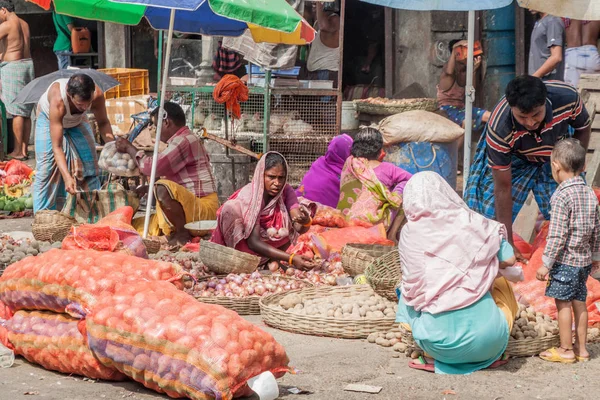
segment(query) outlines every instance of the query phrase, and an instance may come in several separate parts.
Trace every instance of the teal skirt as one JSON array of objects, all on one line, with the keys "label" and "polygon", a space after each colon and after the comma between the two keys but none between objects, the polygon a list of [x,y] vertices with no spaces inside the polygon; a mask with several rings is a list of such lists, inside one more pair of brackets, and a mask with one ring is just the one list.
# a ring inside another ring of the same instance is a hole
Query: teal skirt
[{"label": "teal skirt", "polygon": [[505,316],[495,303],[491,295],[487,293],[483,298],[470,306],[462,309],[435,314],[417,311],[412,307],[405,304],[400,294],[396,322],[406,323],[411,326],[414,340],[426,353],[435,359],[435,372],[441,374],[468,374],[488,367],[502,356],[508,343],[509,335],[508,324]]}]

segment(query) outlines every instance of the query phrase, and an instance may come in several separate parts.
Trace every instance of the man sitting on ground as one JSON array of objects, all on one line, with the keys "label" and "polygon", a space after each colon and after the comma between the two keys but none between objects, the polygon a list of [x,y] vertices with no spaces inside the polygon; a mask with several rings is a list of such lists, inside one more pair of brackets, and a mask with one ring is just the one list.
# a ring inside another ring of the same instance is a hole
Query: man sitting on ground
[{"label": "man sitting on ground", "polygon": [[[151,218],[148,234],[152,236],[167,235],[171,244],[186,244],[192,237],[184,227],[186,223],[203,220],[215,220],[219,203],[209,158],[202,142],[187,126],[184,112],[180,106],[171,102],[166,102],[164,106],[164,117],[162,123],[161,140],[169,146],[159,154],[155,173],[162,178],[156,182],[154,192],[157,200],[156,213]],[[143,151],[138,151],[127,139],[119,138],[116,142],[117,151],[127,153],[138,162],[140,173],[150,177],[153,157],[145,155]],[[143,232],[144,218],[139,218],[133,221],[138,232]],[[153,125],[157,126],[158,107],[150,112]],[[142,187],[137,190],[140,195],[147,193],[149,187]]]}]

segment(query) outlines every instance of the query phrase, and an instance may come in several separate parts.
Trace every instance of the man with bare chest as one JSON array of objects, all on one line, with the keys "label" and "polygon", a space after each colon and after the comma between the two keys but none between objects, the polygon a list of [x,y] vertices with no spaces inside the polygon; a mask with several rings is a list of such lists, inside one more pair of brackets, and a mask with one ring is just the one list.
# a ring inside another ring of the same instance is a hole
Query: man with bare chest
[{"label": "man with bare chest", "polygon": [[31,128],[31,117],[32,105],[14,104],[14,100],[22,89],[34,78],[34,68],[30,53],[30,32],[28,24],[17,16],[14,11],[15,9],[12,0],[0,0],[0,74],[1,98],[5,105],[7,112],[12,118],[12,125],[15,138],[13,152],[8,156],[21,160],[27,159],[27,149]]},{"label": "man with bare chest", "polygon": [[583,21],[564,18],[567,48],[565,54],[566,65],[565,66],[565,81],[576,87],[579,82],[581,74],[596,74],[600,73],[600,56],[597,46],[597,42],[600,37],[600,21]]},{"label": "man with bare chest", "polygon": [[316,9],[318,29],[315,39],[311,44],[307,65],[310,80],[332,80],[334,83],[334,87],[337,87],[338,73],[340,57],[339,40],[340,21],[339,10],[335,8],[326,11],[323,2],[316,2]]}]

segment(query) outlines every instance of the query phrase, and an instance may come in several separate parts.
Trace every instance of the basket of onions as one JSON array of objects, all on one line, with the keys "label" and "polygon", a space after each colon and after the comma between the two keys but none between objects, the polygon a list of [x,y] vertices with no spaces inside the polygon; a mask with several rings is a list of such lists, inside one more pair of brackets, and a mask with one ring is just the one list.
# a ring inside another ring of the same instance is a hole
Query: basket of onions
[{"label": "basket of onions", "polygon": [[259,300],[262,296],[271,294],[287,292],[285,291],[314,287],[311,283],[290,277],[279,275],[266,275],[256,271],[250,274],[243,273],[239,274],[222,275],[214,277],[206,277],[199,279],[197,284],[191,289],[187,291],[201,302],[213,304],[218,304],[234,311],[241,315],[259,315],[260,311]]}]

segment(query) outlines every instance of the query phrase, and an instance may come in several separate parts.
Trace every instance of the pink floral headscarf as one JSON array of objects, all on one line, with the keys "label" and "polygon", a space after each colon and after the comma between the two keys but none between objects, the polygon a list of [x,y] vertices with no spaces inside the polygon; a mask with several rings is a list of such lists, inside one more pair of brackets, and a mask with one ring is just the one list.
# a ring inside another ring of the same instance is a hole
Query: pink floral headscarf
[{"label": "pink floral headscarf", "polygon": [[500,248],[501,240],[507,235],[504,225],[488,219],[469,209],[460,197],[444,180],[441,176],[433,172],[422,172],[413,176],[405,186],[403,202],[407,223],[402,230],[399,245],[399,249],[402,266],[402,279],[401,290],[404,302],[417,310],[435,314],[467,307],[480,299],[490,290],[498,273],[499,265],[497,254]]},{"label": "pink floral headscarf", "polygon": [[[218,227],[213,234],[212,241],[230,247],[235,248],[238,243],[248,238],[256,225],[257,220],[260,226],[262,241],[270,241],[272,245],[276,247],[288,241],[295,241],[297,233],[293,227],[289,212],[286,207],[284,197],[285,187],[265,205],[263,205],[264,184],[265,162],[267,155],[276,152],[270,152],[263,155],[257,164],[252,181],[232,195],[228,200],[217,212]],[[281,227],[288,229],[289,237],[272,240],[267,234],[267,229],[272,228],[280,229]]]}]

